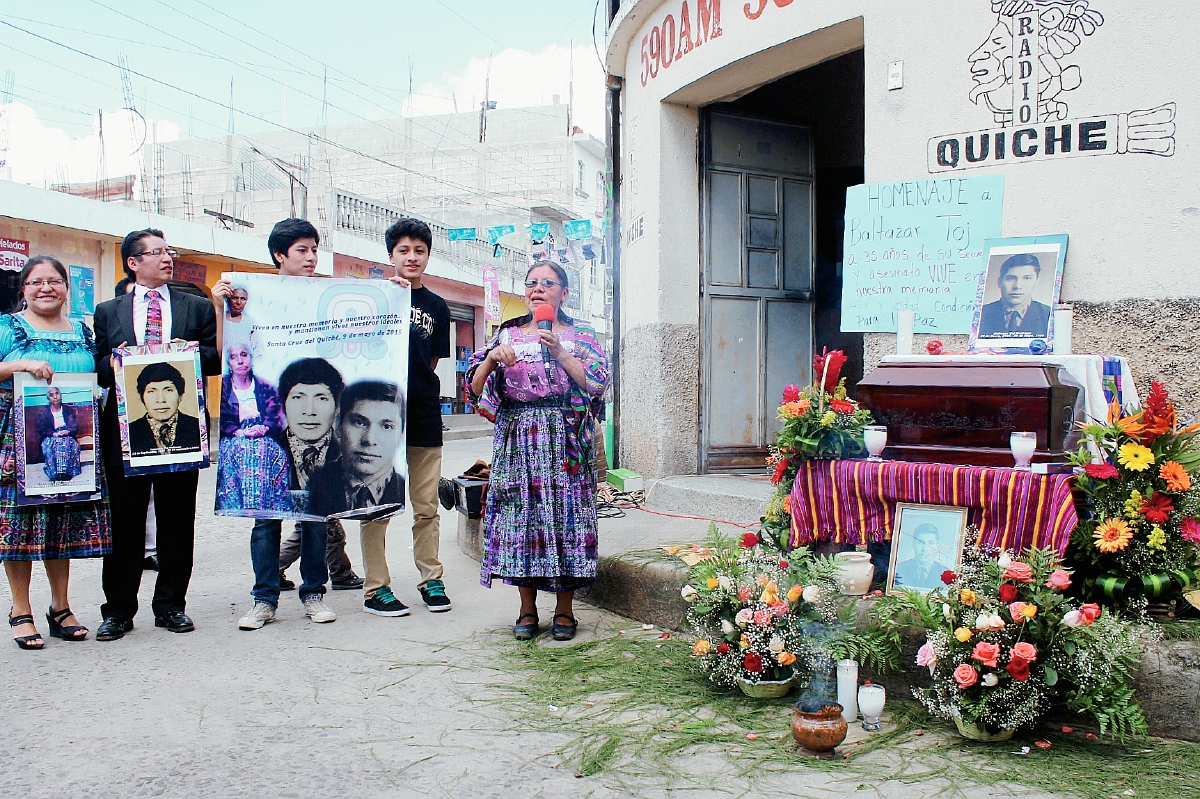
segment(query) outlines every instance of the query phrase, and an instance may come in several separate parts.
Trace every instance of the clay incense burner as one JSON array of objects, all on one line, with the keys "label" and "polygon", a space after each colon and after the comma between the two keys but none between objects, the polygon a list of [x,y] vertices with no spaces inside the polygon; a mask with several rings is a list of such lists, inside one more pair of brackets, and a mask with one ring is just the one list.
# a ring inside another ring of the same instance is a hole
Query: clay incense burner
[{"label": "clay incense burner", "polygon": [[847,733],[847,723],[842,716],[843,707],[836,702],[810,699],[797,703],[792,722],[792,734],[799,745],[801,755],[823,758],[831,758],[835,747],[842,743]]}]

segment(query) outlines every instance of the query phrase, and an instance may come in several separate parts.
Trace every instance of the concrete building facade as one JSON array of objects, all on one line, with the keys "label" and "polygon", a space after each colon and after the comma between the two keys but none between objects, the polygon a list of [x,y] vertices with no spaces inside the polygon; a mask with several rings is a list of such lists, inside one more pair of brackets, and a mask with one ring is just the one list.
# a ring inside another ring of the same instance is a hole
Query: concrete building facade
[{"label": "concrete building facade", "polygon": [[[613,0],[607,38],[607,68],[619,89],[620,339],[620,464],[651,476],[759,468],[775,428],[774,409],[782,384],[809,380],[811,354],[825,346],[846,349],[851,379],[863,375],[894,345],[894,333],[842,333],[843,219],[847,187],[864,183],[951,180],[966,176],[1003,175],[1003,236],[1070,234],[1061,298],[1076,307],[1075,350],[1130,356],[1138,378],[1166,378],[1188,411],[1197,411],[1194,348],[1200,328],[1200,283],[1194,276],[1200,233],[1200,129],[1188,113],[1200,78],[1177,67],[1186,60],[1180,31],[1200,30],[1200,6],[1165,0],[1135,5],[1104,0],[927,0],[899,5],[885,0]],[[940,336],[949,351],[965,349],[966,336]],[[985,132],[995,146],[987,157],[980,151]]]}]

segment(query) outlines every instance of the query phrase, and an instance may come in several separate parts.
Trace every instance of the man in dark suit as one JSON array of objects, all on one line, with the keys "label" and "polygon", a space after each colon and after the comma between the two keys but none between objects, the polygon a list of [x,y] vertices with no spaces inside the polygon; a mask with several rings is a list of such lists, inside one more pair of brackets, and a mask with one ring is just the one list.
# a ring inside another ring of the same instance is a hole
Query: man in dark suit
[{"label": "man in dark suit", "polygon": [[984,306],[981,312],[979,336],[1003,337],[1011,333],[1013,338],[1045,338],[1048,334],[1050,315],[1050,306],[1031,300],[1039,280],[1041,268],[1038,258],[1031,254],[1016,254],[1005,260],[1001,265],[998,282],[1002,298]]},{"label": "man in dark suit", "polygon": [[[110,392],[101,419],[101,442],[112,509],[112,553],[104,557],[103,584],[106,600],[101,609],[104,620],[97,631],[97,640],[116,640],[133,629],[143,565],[146,518],[152,488],[155,498],[159,570],[152,603],[156,626],[175,632],[190,632],[195,626],[185,612],[185,599],[192,571],[198,473],[196,469],[126,477],[122,460],[115,392]],[[179,341],[199,343],[202,375],[219,375],[220,359],[216,344],[216,315],[211,301],[169,288],[175,253],[169,249],[161,231],[148,229],[129,233],[122,243],[121,254],[127,275],[135,280],[134,291],[96,306],[94,317],[97,373],[100,385],[112,389],[114,382],[112,352],[117,347]]]},{"label": "man in dark suit", "polygon": [[186,388],[186,382],[182,374],[171,364],[159,362],[147,365],[138,376],[136,383],[138,394],[147,411],[145,415],[128,423],[131,457],[200,452],[201,443],[199,418],[180,412],[180,403]]},{"label": "man in dark suit", "polygon": [[327,461],[315,475],[310,486],[310,511],[318,515],[328,515],[379,507],[380,511],[356,514],[354,518],[375,519],[393,515],[403,505],[405,493],[404,479],[394,469],[394,462],[404,435],[404,398],[396,385],[385,381],[365,380],[350,385],[342,392],[338,431],[340,457]]},{"label": "man in dark suit", "polygon": [[914,556],[897,564],[895,586],[922,590],[926,592],[942,584],[941,575],[949,569],[936,559],[940,549],[940,536],[937,528],[931,523],[921,523],[913,532],[913,542]]}]

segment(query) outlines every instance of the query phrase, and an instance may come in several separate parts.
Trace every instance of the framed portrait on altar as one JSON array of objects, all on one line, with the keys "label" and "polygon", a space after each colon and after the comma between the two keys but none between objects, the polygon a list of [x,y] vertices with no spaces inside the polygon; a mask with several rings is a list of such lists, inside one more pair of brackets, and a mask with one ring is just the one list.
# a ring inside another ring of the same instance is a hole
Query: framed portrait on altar
[{"label": "framed portrait on altar", "polygon": [[205,399],[198,344],[189,342],[116,348],[113,353],[116,359],[115,382],[119,425],[125,475],[137,475],[208,468],[209,462],[208,430],[205,422]]},{"label": "framed portrait on altar", "polygon": [[1009,354],[1046,354],[1053,349],[1054,309],[1059,300],[1068,239],[1066,234],[1048,236],[986,239],[984,249],[986,272],[978,288],[969,342],[969,351]]},{"label": "framed portrait on altar", "polygon": [[98,428],[97,385],[95,373],[57,373],[50,384],[22,371],[14,375],[14,433],[18,505],[37,505],[95,500],[100,497],[96,463],[96,432]]},{"label": "framed portrait on altar", "polygon": [[891,556],[886,587],[889,594],[898,593],[900,589],[916,591],[924,595],[946,584],[941,580],[943,572],[956,570],[961,561],[965,543],[968,509],[964,507],[905,503],[897,503],[895,521],[891,541]]}]

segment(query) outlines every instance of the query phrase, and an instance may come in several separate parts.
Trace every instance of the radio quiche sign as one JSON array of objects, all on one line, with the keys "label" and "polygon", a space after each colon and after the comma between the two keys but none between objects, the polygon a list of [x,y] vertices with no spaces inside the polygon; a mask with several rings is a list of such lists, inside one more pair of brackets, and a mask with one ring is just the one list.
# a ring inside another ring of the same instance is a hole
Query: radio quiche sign
[{"label": "radio quiche sign", "polygon": [[19,271],[23,269],[29,257],[29,241],[24,241],[0,237],[0,268],[12,271]]},{"label": "radio quiche sign", "polygon": [[1068,102],[1083,83],[1080,67],[1073,62],[1073,54],[1097,33],[1106,20],[1089,0],[991,0],[995,22],[986,39],[967,57],[973,85],[968,96],[972,103],[990,112],[993,125],[985,129],[932,137],[928,143],[928,169],[931,174],[972,168],[1084,156],[1138,153],[1169,157],[1175,153],[1175,103],[1167,103],[1151,109],[1084,117],[1071,117]]}]

